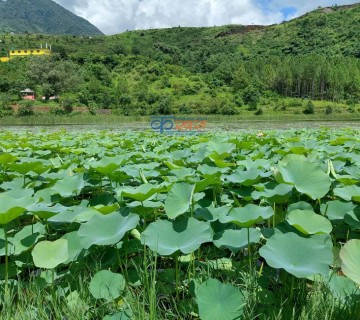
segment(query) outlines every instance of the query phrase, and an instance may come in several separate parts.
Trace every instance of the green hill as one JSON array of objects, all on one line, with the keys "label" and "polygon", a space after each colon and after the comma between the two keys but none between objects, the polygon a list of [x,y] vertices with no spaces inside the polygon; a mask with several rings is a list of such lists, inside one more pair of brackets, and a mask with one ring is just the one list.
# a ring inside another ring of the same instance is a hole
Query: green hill
[{"label": "green hill", "polygon": [[[270,113],[284,114],[323,113],[358,113],[360,108],[360,4],[349,6],[320,8],[294,20],[271,26],[248,26],[234,25],[206,28],[186,28],[178,27],[167,29],[131,31],[111,36],[80,37],[65,35],[2,35],[0,49],[4,52],[10,47],[34,47],[41,43],[51,43],[54,54],[51,58],[38,58],[13,60],[8,64],[0,64],[0,92],[15,93],[21,88],[30,87],[37,91],[38,95],[58,94],[70,97],[74,104],[108,108],[122,114],[185,113],[255,114]],[[314,109],[308,100],[316,100]]]},{"label": "green hill", "polygon": [[87,35],[97,35],[102,34],[102,32],[86,20],[65,9],[56,3],[50,0],[7,0],[5,1],[0,1],[0,30],[18,33],[28,32],[29,33],[56,34]]}]

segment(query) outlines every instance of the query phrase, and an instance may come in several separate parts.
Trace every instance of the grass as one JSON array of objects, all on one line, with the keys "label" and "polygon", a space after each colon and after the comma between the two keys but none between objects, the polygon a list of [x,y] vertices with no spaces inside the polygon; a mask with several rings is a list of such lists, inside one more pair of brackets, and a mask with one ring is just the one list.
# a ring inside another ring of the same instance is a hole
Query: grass
[{"label": "grass", "polygon": [[[17,125],[31,126],[42,125],[46,126],[57,125],[125,125],[131,123],[142,123],[148,125],[150,122],[150,116],[133,116],[111,115],[104,115],[76,114],[68,116],[59,116],[47,114],[38,114],[38,115],[22,117],[14,116],[0,117],[0,125],[6,126]],[[333,114],[329,115],[321,114],[308,115],[300,114],[283,114],[277,113],[269,114],[265,114],[258,116],[251,114],[242,114],[229,116],[221,115],[183,115],[186,117],[202,117],[207,119],[210,124],[234,122],[244,121],[253,122],[271,121],[273,122],[280,121],[289,122],[310,121],[308,122],[325,121],[331,122],[338,121],[360,121],[360,114]],[[182,115],[177,115],[175,116],[179,117]]]},{"label": "grass", "polygon": [[[17,285],[10,286],[9,296],[5,297],[3,290],[0,297],[1,313],[1,320],[24,319],[28,320],[57,319],[62,320],[66,319],[79,320],[103,319],[106,315],[111,314],[130,305],[133,313],[132,319],[141,320],[149,319],[154,320],[198,319],[195,298],[187,292],[186,288],[192,286],[194,277],[197,281],[211,278],[217,278],[224,282],[230,283],[247,292],[244,319],[273,320],[313,320],[324,319],[328,320],[351,319],[358,319],[360,314],[360,303],[353,301],[349,298],[343,301],[336,299],[322,282],[313,283],[303,279],[298,279],[280,269],[277,275],[261,275],[257,272],[249,273],[245,260],[229,269],[217,269],[215,264],[210,265],[197,261],[194,275],[189,264],[184,262],[179,262],[180,285],[177,291],[173,270],[164,277],[165,265],[157,265],[160,261],[157,256],[144,251],[144,256],[139,255],[136,259],[128,259],[122,260],[121,269],[128,268],[124,276],[129,277],[129,271],[135,271],[137,277],[131,276],[132,280],[126,289],[126,295],[121,299],[109,302],[94,300],[88,289],[90,274],[74,276],[66,275],[58,275],[54,285],[45,281],[45,276],[29,283],[18,279]],[[265,289],[265,283],[270,286],[271,290]],[[69,297],[70,287],[73,292]]]}]

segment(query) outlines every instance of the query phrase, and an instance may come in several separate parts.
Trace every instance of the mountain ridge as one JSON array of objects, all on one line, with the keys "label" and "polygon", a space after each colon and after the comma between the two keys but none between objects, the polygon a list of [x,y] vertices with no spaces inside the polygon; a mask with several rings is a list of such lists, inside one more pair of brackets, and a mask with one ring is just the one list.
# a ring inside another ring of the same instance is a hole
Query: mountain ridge
[{"label": "mountain ridge", "polygon": [[103,34],[99,29],[83,18],[76,15],[55,2],[50,0],[8,0],[4,1],[0,1],[0,30],[5,31],[19,33],[61,34],[76,35],[101,35]]}]

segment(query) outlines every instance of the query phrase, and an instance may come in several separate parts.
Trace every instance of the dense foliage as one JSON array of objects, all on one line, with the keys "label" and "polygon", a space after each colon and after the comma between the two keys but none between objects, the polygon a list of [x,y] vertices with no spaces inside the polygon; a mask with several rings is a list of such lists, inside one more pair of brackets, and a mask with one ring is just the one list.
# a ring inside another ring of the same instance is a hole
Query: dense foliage
[{"label": "dense foliage", "polygon": [[[13,60],[9,63],[0,64],[0,92],[17,95],[19,90],[29,87],[35,90],[38,97],[45,96],[71,94],[75,104],[112,109],[117,113],[127,115],[131,114],[178,113],[226,114],[231,115],[247,110],[260,114],[271,109],[281,113],[288,107],[297,107],[295,113],[302,113],[310,100],[321,100],[347,104],[346,112],[357,112],[360,99],[360,69],[358,40],[359,34],[360,6],[354,5],[349,7],[336,7],[320,9],[292,21],[267,27],[234,25],[208,28],[175,28],[159,30],[133,31],[111,36],[90,38],[65,36],[27,35],[3,35],[0,47],[5,55],[8,46],[19,47],[37,47],[39,42],[52,44],[54,54],[51,58],[47,57]],[[336,110],[332,104],[324,107],[323,113]],[[285,104],[283,97],[294,99]]]},{"label": "dense foliage", "polygon": [[0,155],[0,275],[1,281],[0,298],[2,319],[13,319],[15,314],[25,319],[104,319],[200,319],[205,320],[262,319],[358,319],[360,312],[360,234],[359,139],[355,130],[333,130],[322,129],[262,132],[209,133],[198,136],[160,136],[154,133],[63,132],[18,133],[0,132]]},{"label": "dense foliage", "polygon": [[31,33],[59,34],[82,35],[98,35],[103,33],[86,20],[65,9],[52,0],[8,0],[6,1],[0,1],[0,30],[9,32],[22,33],[26,32]]}]

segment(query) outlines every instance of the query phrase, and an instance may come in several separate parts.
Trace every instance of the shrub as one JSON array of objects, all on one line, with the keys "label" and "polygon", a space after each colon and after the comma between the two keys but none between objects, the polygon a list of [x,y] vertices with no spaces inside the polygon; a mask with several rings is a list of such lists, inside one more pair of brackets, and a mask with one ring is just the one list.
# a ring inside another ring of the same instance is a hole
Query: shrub
[{"label": "shrub", "polygon": [[186,104],[182,104],[179,108],[179,113],[182,114],[190,114],[192,113],[192,109],[187,105]]},{"label": "shrub", "polygon": [[246,87],[243,92],[243,99],[244,103],[248,105],[248,109],[249,111],[253,111],[256,110],[258,104],[260,99],[260,93],[257,88],[254,87],[256,86],[250,85]]},{"label": "shrub", "polygon": [[34,110],[33,109],[33,101],[26,101],[19,107],[18,112],[18,116],[30,116],[35,114]]},{"label": "shrub", "polygon": [[96,107],[93,103],[90,103],[88,107],[87,107],[89,112],[91,115],[95,115],[97,114],[96,111],[97,108]]},{"label": "shrub", "polygon": [[69,113],[73,112],[74,99],[73,101],[73,99],[69,97],[65,97],[64,99],[63,97],[61,104],[63,108],[65,113]]},{"label": "shrub", "polygon": [[325,114],[327,114],[328,115],[333,113],[333,107],[331,106],[327,106],[325,110]]},{"label": "shrub", "polygon": [[219,109],[218,113],[220,113],[222,115],[233,115],[238,114],[238,111],[233,105],[227,104],[223,106]]},{"label": "shrub", "polygon": [[304,110],[303,111],[304,114],[314,114],[315,110],[313,102],[310,100],[309,100]]},{"label": "shrub", "polygon": [[6,116],[13,115],[13,109],[11,105],[11,100],[9,96],[3,95],[5,96],[0,96],[0,117]]}]

